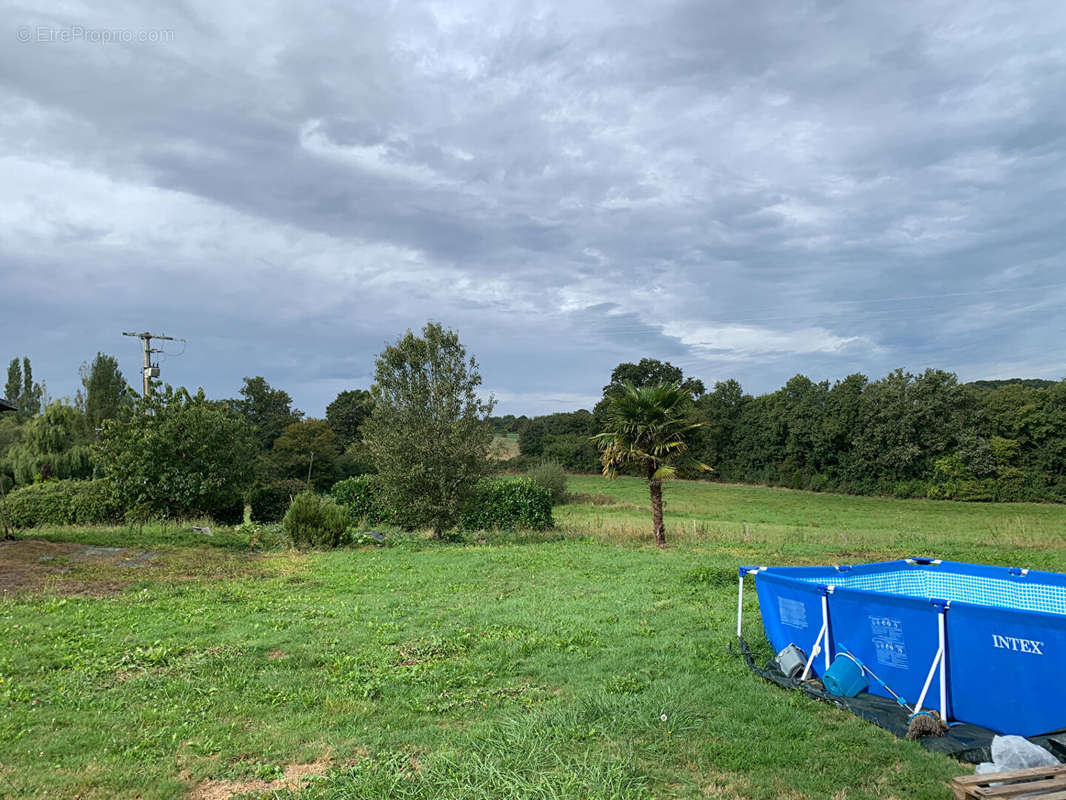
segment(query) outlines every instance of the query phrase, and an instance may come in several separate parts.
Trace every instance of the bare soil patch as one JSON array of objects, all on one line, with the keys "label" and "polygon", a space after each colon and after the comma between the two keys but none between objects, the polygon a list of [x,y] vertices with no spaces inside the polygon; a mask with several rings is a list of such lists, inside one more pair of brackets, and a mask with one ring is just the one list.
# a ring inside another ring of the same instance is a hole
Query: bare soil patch
[{"label": "bare soil patch", "polygon": [[188,800],[223,800],[249,793],[298,789],[308,776],[324,774],[331,766],[329,760],[322,760],[306,764],[292,764],[285,767],[283,777],[269,781],[260,779],[240,780],[212,780],[203,782],[194,788],[187,796]]},{"label": "bare soil patch", "polygon": [[[0,592],[30,592],[39,590],[49,583],[54,583],[70,573],[73,563],[79,560],[78,554],[90,549],[84,545],[76,543],[27,539],[0,542]],[[79,586],[81,592],[75,591],[69,593],[110,594],[116,592],[114,582],[102,582],[107,585]],[[111,553],[104,557],[94,555],[88,557],[114,559],[116,554]]]},{"label": "bare soil patch", "polygon": [[71,542],[56,542],[39,539],[21,539],[12,541],[0,541],[0,595],[51,593],[67,596],[106,597],[121,594],[130,584],[147,578],[164,581],[232,580],[247,577],[267,578],[301,571],[307,568],[307,558],[290,554],[264,554],[185,548],[154,550],[132,547],[102,546]]}]

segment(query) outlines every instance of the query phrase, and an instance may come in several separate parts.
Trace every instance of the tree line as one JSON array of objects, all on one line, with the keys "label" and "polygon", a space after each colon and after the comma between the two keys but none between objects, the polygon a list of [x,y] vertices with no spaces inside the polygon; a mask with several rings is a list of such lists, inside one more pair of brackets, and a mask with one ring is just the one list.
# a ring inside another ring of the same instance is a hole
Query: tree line
[{"label": "tree line", "polygon": [[[486,417],[492,433],[517,434],[520,456],[507,465],[515,471],[551,461],[573,472],[601,472],[603,458],[594,438],[605,430],[610,402],[629,388],[676,385],[685,397],[685,419],[693,424],[690,451],[694,461],[712,467],[710,474],[681,470],[683,476],[824,491],[967,500],[1066,500],[1066,381],[1026,380],[959,382],[953,373],[931,369],[916,375],[898,370],[874,381],[859,373],[831,383],[797,375],[775,392],[759,395],[746,394],[736,380],[717,381],[711,388],[668,362],[644,359],[617,365],[594,408],[532,417]],[[215,401],[180,390],[161,390],[155,398],[140,398],[125,380],[114,357],[100,353],[80,369],[81,387],[74,398],[48,402],[45,386],[35,381],[28,357],[11,360],[4,393],[19,411],[0,416],[0,481],[6,489],[54,478],[90,478],[99,473],[102,456],[118,459],[118,449],[138,450],[134,408],[139,404],[161,418],[168,413],[185,420],[174,431],[198,431],[197,425],[223,426],[230,438],[229,450],[243,460],[240,471],[253,485],[298,478],[323,491],[343,478],[377,471],[383,463],[395,474],[411,468],[407,461],[395,461],[393,447],[416,451],[419,438],[440,434],[413,422],[420,414],[407,407],[400,427],[377,426],[380,441],[412,430],[418,434],[373,452],[364,439],[376,406],[372,392],[358,387],[343,391],[328,405],[324,419],[310,418],[294,406],[291,396],[259,376],[245,378],[235,397]],[[422,337],[398,341],[377,378],[381,394],[430,391],[422,365],[427,340],[448,352],[462,349],[452,332],[427,326]],[[482,430],[471,420],[491,413],[490,405],[471,407],[473,387],[464,388],[468,428]],[[155,457],[165,462],[179,452],[162,441]],[[455,364],[452,376],[440,375],[454,384],[462,375]],[[426,408],[440,399],[415,398]]]},{"label": "tree line", "polygon": [[859,373],[831,383],[797,375],[776,391],[753,397],[734,379],[716,382],[711,389],[667,362],[647,359],[617,366],[594,409],[515,419],[498,418],[494,423],[518,433],[520,460],[555,460],[570,471],[595,472],[601,469],[600,455],[591,439],[603,430],[608,402],[628,383],[637,387],[676,383],[688,395],[690,418],[701,426],[692,433],[694,458],[714,468],[710,479],[824,491],[980,501],[1066,500],[1066,382],[1029,379],[960,383],[955,374],[933,368],[916,375],[899,369],[875,381]]}]

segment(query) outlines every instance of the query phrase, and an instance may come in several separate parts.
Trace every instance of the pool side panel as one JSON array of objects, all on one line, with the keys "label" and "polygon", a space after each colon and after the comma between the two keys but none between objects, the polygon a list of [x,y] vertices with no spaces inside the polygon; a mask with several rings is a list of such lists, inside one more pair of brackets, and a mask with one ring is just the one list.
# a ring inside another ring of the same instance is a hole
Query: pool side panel
[{"label": "pool side panel", "polygon": [[948,671],[953,713],[956,718],[1004,733],[1032,736],[1061,729],[1066,723],[1066,618],[1061,615],[986,607],[954,602],[947,613]]},{"label": "pool side panel", "polygon": [[[833,620],[835,643],[842,643],[893,690],[913,705],[919,695],[938,648],[938,608],[927,599],[837,588],[830,597],[830,615]],[[892,697],[871,679],[868,691],[881,696]],[[927,699],[927,706],[936,707],[939,703],[939,693],[934,691]]]},{"label": "pool side panel", "polygon": [[[817,584],[803,582],[759,572],[755,580],[764,630],[776,653],[793,643],[809,655],[822,625],[821,594]],[[813,671],[818,675],[822,674],[823,659],[819,657],[815,662]]]}]

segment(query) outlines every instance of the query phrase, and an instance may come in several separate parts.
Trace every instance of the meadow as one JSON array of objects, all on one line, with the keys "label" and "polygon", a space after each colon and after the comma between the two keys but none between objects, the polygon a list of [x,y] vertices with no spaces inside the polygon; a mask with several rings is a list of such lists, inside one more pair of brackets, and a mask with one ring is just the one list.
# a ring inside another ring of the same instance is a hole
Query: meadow
[{"label": "meadow", "polygon": [[[111,798],[550,798],[943,798],[950,778],[969,769],[833,708],[778,689],[751,674],[729,648],[735,620],[736,566],[743,563],[840,563],[918,554],[1066,571],[1066,506],[1026,504],[985,505],[845,496],[677,481],[665,489],[669,548],[652,547],[646,488],[639,480],[572,477],[569,486],[578,501],[556,508],[557,528],[543,534],[470,536],[461,542],[434,543],[421,536],[389,534],[385,546],[301,553],[276,544],[271,530],[220,529],[207,536],[181,525],[33,530],[0,548],[0,796]],[[760,641],[756,598],[748,592],[746,623],[748,640]]]}]

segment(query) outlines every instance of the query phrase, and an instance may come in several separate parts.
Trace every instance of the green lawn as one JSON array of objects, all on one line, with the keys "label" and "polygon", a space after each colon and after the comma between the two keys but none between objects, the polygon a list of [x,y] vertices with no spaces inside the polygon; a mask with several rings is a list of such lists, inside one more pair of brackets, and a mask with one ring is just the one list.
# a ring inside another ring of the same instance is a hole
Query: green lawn
[{"label": "green lawn", "polygon": [[[571,491],[613,498],[557,508],[558,530],[544,536],[466,544],[436,544],[408,538],[391,547],[314,553],[248,551],[246,534],[218,531],[210,539],[182,528],[44,530],[0,549],[0,717],[0,797],[224,797],[227,790],[273,787],[270,798],[620,798],[677,797],[944,798],[948,779],[966,769],[826,705],[777,689],[753,676],[727,649],[735,620],[736,564],[834,562],[920,554],[1066,570],[1066,507],[1032,505],[986,506],[887,500],[679,482],[666,489],[669,550],[651,548],[646,490],[639,481],[572,478]],[[757,602],[749,592],[749,637],[759,639]],[[134,546],[126,552],[84,550],[87,544]]]}]

